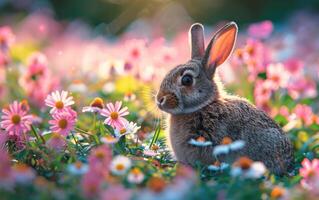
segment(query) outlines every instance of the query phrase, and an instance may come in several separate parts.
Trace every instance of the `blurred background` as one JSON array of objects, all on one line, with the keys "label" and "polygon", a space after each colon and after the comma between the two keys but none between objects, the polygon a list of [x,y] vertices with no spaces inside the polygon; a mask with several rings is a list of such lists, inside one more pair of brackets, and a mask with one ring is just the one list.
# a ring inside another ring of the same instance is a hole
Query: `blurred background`
[{"label": "blurred background", "polygon": [[303,11],[310,13],[319,11],[319,0],[291,0],[287,1],[283,0],[243,0],[239,1],[223,0],[0,0],[0,19],[2,24],[13,18],[17,19],[21,19],[33,12],[40,11],[50,13],[56,20],[63,21],[71,21],[78,20],[90,26],[94,27],[94,31],[100,34],[117,35],[122,33],[131,27],[137,27],[145,23],[153,27],[160,26],[169,33],[173,33],[178,30],[182,29],[192,21],[197,21],[209,25],[214,25],[222,20],[235,20],[240,25],[246,25],[250,23],[265,20],[271,20],[272,22],[279,23],[298,12]]}]

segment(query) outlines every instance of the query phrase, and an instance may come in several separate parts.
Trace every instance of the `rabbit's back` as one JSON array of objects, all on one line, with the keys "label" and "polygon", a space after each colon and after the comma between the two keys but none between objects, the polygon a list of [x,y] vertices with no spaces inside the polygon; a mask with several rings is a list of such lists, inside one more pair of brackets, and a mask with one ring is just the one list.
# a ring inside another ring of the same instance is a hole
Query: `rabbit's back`
[{"label": "rabbit's back", "polygon": [[[244,149],[238,154],[247,156],[256,161],[263,161],[270,170],[278,174],[286,171],[293,159],[292,154],[292,147],[288,138],[278,125],[268,116],[262,111],[257,109],[245,99],[233,96],[227,96],[226,98],[215,100],[211,103],[197,112],[191,114],[175,116],[171,116],[170,138],[173,150],[177,157],[177,159],[189,164],[193,164],[197,161],[207,164],[215,162],[211,152],[214,146],[218,145],[225,136],[229,137],[233,140],[244,140],[246,143]],[[203,136],[208,140],[212,141],[212,146],[206,147],[195,147],[187,143],[192,138],[197,138],[199,135]]]}]

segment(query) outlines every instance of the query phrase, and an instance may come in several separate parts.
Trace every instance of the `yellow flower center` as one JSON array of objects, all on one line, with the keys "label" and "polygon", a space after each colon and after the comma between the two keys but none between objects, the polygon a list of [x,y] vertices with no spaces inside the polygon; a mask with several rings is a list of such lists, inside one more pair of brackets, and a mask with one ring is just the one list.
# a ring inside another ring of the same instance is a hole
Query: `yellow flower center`
[{"label": "yellow flower center", "polygon": [[16,125],[20,123],[21,119],[20,115],[13,115],[11,119],[12,123]]},{"label": "yellow flower center", "polygon": [[243,156],[244,157],[240,157],[237,161],[236,164],[244,170],[246,170],[250,168],[253,162],[250,158]]},{"label": "yellow flower center", "polygon": [[310,169],[308,172],[308,176],[311,177],[315,176],[316,173],[315,172],[313,169]]},{"label": "yellow flower center", "polygon": [[159,146],[154,144],[154,146],[153,144],[151,148],[154,152],[155,151],[159,150]]},{"label": "yellow flower center", "polygon": [[82,163],[79,161],[78,161],[74,163],[74,166],[78,169],[80,169],[82,167]]},{"label": "yellow flower center", "polygon": [[28,171],[29,167],[25,164],[19,163],[20,164],[16,164],[14,167],[16,171],[20,172],[24,172]]},{"label": "yellow flower center", "polygon": [[122,163],[120,163],[115,166],[116,170],[121,171],[122,171],[126,168],[125,167]]},{"label": "yellow flower center", "polygon": [[137,176],[141,174],[141,170],[138,168],[133,168],[131,171],[131,173],[135,176]]},{"label": "yellow flower center", "polygon": [[96,150],[95,155],[98,159],[102,159],[106,156],[105,155],[103,151],[97,151]]},{"label": "yellow flower center", "polygon": [[166,185],[166,183],[164,179],[159,177],[152,177],[148,182],[148,187],[153,191],[157,193],[158,193],[164,190],[164,189]]},{"label": "yellow flower center", "polygon": [[55,139],[60,139],[61,137],[62,136],[58,133],[54,133],[56,132],[52,133],[52,137],[50,138]]},{"label": "yellow flower center", "polygon": [[196,140],[199,142],[205,142],[206,140],[203,136],[199,136]]},{"label": "yellow flower center", "polygon": [[58,101],[55,103],[55,107],[58,109],[62,109],[64,107],[64,103],[62,101]]},{"label": "yellow flower center", "polygon": [[276,186],[276,188],[275,186],[271,192],[271,197],[277,199],[283,196],[285,192],[286,191],[282,188],[278,186]]},{"label": "yellow flower center", "polygon": [[93,107],[102,108],[100,109],[104,108],[104,106],[103,99],[102,99],[98,97],[96,97],[90,104],[91,107]]},{"label": "yellow flower center", "polygon": [[127,130],[124,128],[123,127],[120,131],[120,134],[122,134],[126,133]]},{"label": "yellow flower center", "polygon": [[118,114],[117,112],[112,112],[110,115],[111,119],[113,120],[117,120],[119,115]]},{"label": "yellow flower center", "polygon": [[220,161],[216,161],[212,164],[215,166],[219,167],[221,165]]},{"label": "yellow flower center", "polygon": [[221,144],[226,145],[231,144],[232,143],[232,139],[229,137],[224,137],[221,142]]},{"label": "yellow flower center", "polygon": [[64,129],[67,127],[68,123],[66,119],[63,119],[59,120],[58,124],[59,128]]}]

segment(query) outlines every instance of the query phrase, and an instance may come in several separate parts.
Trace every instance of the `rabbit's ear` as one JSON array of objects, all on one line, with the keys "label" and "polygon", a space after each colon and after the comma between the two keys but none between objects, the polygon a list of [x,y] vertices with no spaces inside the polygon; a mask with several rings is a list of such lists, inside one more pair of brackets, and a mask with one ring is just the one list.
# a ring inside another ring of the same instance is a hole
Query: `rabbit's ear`
[{"label": "rabbit's ear", "polygon": [[224,62],[229,56],[232,52],[235,44],[238,30],[238,28],[235,22],[231,22],[227,24],[222,28],[214,35],[207,48],[203,62],[203,63],[206,68],[208,75],[211,76],[213,75],[217,67],[218,66],[224,63]]},{"label": "rabbit's ear", "polygon": [[192,25],[189,31],[189,35],[191,48],[191,59],[198,58],[202,59],[203,58],[205,53],[204,36],[204,29],[201,23],[196,23]]}]

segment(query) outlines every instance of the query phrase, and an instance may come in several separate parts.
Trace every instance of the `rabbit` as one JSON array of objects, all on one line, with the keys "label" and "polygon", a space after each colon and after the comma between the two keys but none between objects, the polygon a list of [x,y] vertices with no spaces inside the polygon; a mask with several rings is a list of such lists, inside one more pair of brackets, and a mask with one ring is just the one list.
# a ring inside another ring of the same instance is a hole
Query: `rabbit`
[{"label": "rabbit", "polygon": [[[212,153],[214,147],[220,144],[224,137],[228,137],[234,140],[244,140],[245,146],[239,151],[237,156],[246,156],[255,161],[259,161],[263,162],[270,172],[279,175],[286,175],[291,169],[293,161],[293,148],[289,139],[280,126],[263,111],[258,109],[246,99],[236,96],[230,95],[225,92],[216,72],[216,68],[224,63],[233,51],[237,36],[238,28],[235,22],[230,22],[216,32],[205,50],[204,37],[204,29],[202,25],[198,23],[192,25],[189,32],[191,49],[191,59],[185,64],[178,65],[167,74],[162,81],[158,92],[155,98],[156,103],[159,109],[169,114],[168,137],[169,145],[173,152],[177,160],[181,163],[194,166],[199,162],[204,165],[209,165],[216,162],[216,158]],[[212,145],[203,147],[195,146],[189,143],[190,139],[195,139],[200,136],[204,137],[206,140],[211,141]]]}]

